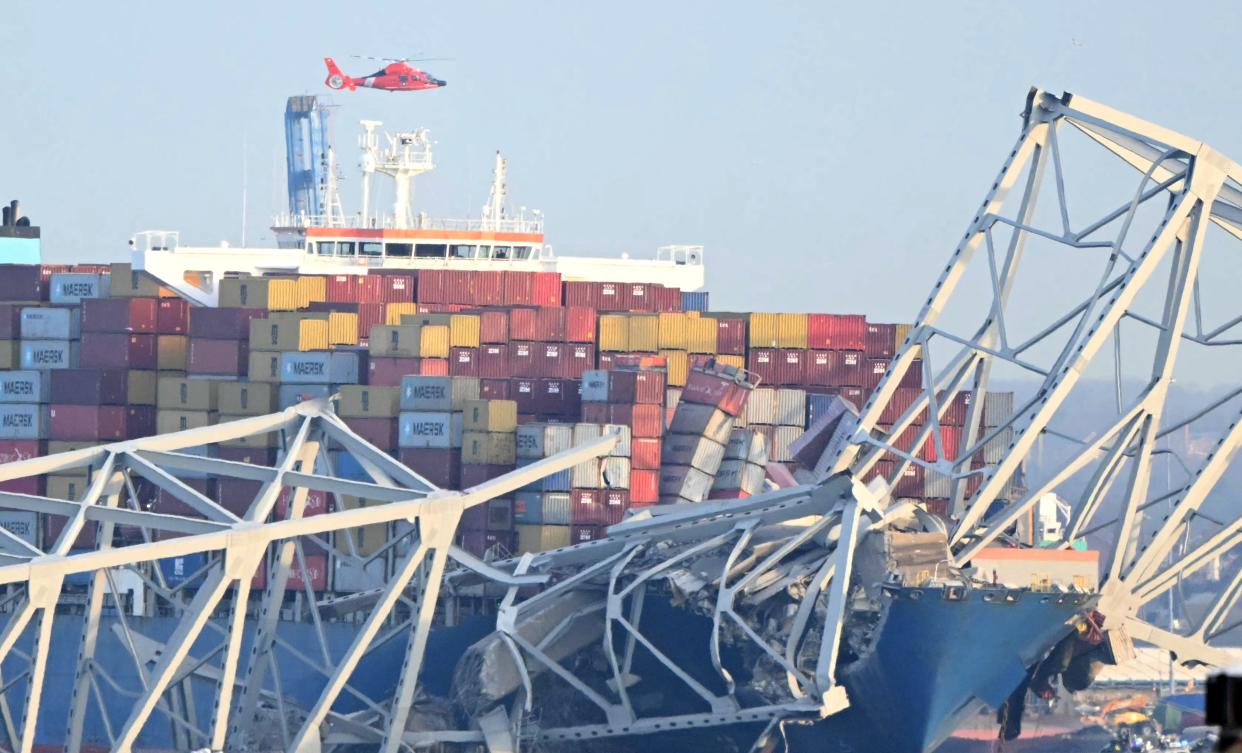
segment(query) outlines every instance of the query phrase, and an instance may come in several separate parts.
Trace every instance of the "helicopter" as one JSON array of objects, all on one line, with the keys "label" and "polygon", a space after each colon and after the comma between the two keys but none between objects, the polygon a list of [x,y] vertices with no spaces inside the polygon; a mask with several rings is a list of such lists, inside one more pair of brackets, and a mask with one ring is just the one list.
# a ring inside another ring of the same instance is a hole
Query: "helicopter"
[{"label": "helicopter", "polygon": [[346,89],[353,91],[360,87],[389,91],[414,91],[438,88],[445,86],[447,82],[439,79],[408,64],[411,59],[370,58],[385,61],[384,67],[368,76],[352,77],[343,73],[331,57],[324,58],[328,73],[325,83],[329,88],[336,90]]}]

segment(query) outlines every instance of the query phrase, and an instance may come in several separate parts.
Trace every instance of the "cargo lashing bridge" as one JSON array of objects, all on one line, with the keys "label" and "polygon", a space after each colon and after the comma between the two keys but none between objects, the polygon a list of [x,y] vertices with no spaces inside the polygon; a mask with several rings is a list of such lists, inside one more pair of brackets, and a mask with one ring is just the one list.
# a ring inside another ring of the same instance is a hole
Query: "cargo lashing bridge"
[{"label": "cargo lashing bridge", "polygon": [[[894,360],[824,477],[745,500],[673,508],[614,526],[605,539],[542,554],[485,563],[451,544],[462,511],[565,468],[608,454],[610,436],[461,492],[439,490],[350,431],[325,403],[311,402],[272,415],[0,466],[0,481],[91,466],[95,475],[83,498],[75,502],[11,493],[0,494],[0,506],[62,517],[67,524],[53,547],[45,552],[0,529],[0,584],[8,584],[8,618],[0,632],[0,723],[14,750],[33,750],[41,705],[66,701],[44,697],[49,645],[55,620],[83,620],[66,736],[68,750],[80,751],[87,716],[102,714],[111,749],[131,750],[148,724],[170,725],[178,748],[318,750],[359,743],[394,752],[462,742],[508,752],[535,742],[573,741],[744,723],[776,727],[784,720],[829,717],[850,705],[837,676],[853,599],[851,580],[859,543],[913,510],[887,491],[910,464],[948,480],[950,565],[960,566],[1012,529],[1044,493],[1057,492],[1072,504],[1064,545],[1083,535],[1106,536],[1117,545],[1105,565],[1099,608],[1110,626],[1191,662],[1218,663],[1223,657],[1212,643],[1225,633],[1242,585],[1242,573],[1232,575],[1198,623],[1180,631],[1156,627],[1143,608],[1242,540],[1242,515],[1220,520],[1207,505],[1242,437],[1242,422],[1234,415],[1210,452],[1181,459],[1189,471],[1181,485],[1157,493],[1151,479],[1160,439],[1227,409],[1242,390],[1218,396],[1184,417],[1166,421],[1168,397],[1183,344],[1229,347],[1228,332],[1242,317],[1205,324],[1199,281],[1211,225],[1225,232],[1211,241],[1242,240],[1242,168],[1202,144],[1081,98],[1032,90],[1017,143]],[[501,590],[491,657],[507,657],[516,702],[492,702],[462,728],[413,725],[428,637],[441,592],[477,584]],[[305,572],[304,548],[323,535],[389,522],[404,526],[405,536],[390,542],[396,564],[382,589],[335,604],[316,601]],[[662,653],[642,626],[648,584],[669,583],[712,621],[709,652],[718,683],[712,686]],[[1043,326],[1024,336],[1020,278],[1041,245],[1070,251],[1075,263],[1095,264],[1085,294],[1058,312],[1042,307]],[[1071,223],[1069,134],[1078,133],[1134,174],[1128,192],[1089,220]],[[280,613],[293,578],[300,579],[323,656],[299,656],[327,679],[309,701],[282,683],[274,654],[290,651]],[[1055,422],[1112,343],[1118,417],[1089,436],[1073,437]],[[155,640],[120,617],[104,629],[105,606],[121,571],[138,571],[153,594],[179,616],[173,633]],[[631,662],[639,649],[655,657],[709,711],[675,716],[644,712],[629,695]],[[528,718],[537,677],[551,674],[594,711],[591,724],[537,725]],[[109,719],[104,696],[119,690],[95,652],[105,629],[119,635],[142,680],[124,718]],[[407,638],[395,688],[381,699],[359,693],[356,672],[371,652],[398,634]],[[186,450],[278,431],[284,460],[270,468],[203,457]],[[1007,366],[1034,376],[1037,384],[1008,420],[989,427],[980,397]],[[243,515],[234,515],[184,482],[187,473],[259,481],[259,491]],[[761,693],[741,694],[721,655],[723,641],[749,643],[770,671]],[[213,552],[193,595],[139,566],[154,559]],[[1137,391],[1121,365],[1121,322],[1154,332],[1144,381]],[[570,634],[599,642],[610,680],[602,685],[583,680],[566,660]],[[984,270],[979,317],[962,330],[950,317],[973,268]],[[141,509],[134,484],[139,478],[187,504],[196,515],[172,515]],[[1067,459],[1014,486],[1038,442],[1058,439],[1070,448]],[[322,615],[357,604],[359,621],[346,646],[327,646]],[[66,576],[90,574],[83,616],[59,614],[55,607]],[[301,517],[311,490],[375,502],[314,517]],[[953,447],[939,423],[950,403],[964,393],[973,396],[959,444]],[[371,480],[346,480],[333,474],[328,447],[352,454]],[[792,595],[796,606],[777,622],[763,608],[775,594]],[[926,387],[913,397],[897,389],[910,368],[922,368]],[[888,484],[857,481],[884,458],[894,459]],[[70,549],[80,530],[99,526],[95,550]],[[139,531],[142,543],[112,547],[117,526]],[[285,518],[268,521],[285,486],[293,490]],[[1051,225],[1035,207],[1039,193],[1051,194]],[[201,718],[203,685],[209,685],[210,718]],[[252,586],[252,575],[270,561],[263,587]],[[1140,308],[1145,295],[1156,299],[1154,316]],[[541,633],[528,630],[534,616],[546,620]]]}]

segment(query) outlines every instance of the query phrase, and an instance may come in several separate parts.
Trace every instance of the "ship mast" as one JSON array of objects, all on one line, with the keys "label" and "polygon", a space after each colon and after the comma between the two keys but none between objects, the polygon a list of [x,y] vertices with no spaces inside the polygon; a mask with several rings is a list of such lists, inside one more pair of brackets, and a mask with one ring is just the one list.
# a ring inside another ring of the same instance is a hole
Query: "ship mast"
[{"label": "ship mast", "polygon": [[483,227],[494,229],[506,218],[507,190],[506,162],[498,149],[495,156],[495,162],[493,174],[493,181],[490,189],[488,201],[482,210]]},{"label": "ship mast", "polygon": [[412,180],[416,176],[434,169],[429,131],[421,129],[393,134],[383,133],[388,145],[382,152],[379,148],[375,130],[383,122],[363,120],[361,124],[366,132],[360,137],[361,165],[363,173],[363,195],[362,220],[364,224],[369,223],[369,185],[371,173],[377,172],[390,176],[394,182],[394,198],[392,223],[384,222],[382,226],[403,229],[414,227],[412,211]]}]

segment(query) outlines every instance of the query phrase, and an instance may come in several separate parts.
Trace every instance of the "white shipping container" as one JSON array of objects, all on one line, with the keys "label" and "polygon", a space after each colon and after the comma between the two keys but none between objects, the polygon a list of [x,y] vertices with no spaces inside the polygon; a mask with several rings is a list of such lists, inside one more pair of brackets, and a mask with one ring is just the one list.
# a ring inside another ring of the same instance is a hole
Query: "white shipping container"
[{"label": "white shipping container", "polygon": [[984,397],[983,425],[989,428],[994,428],[1000,425],[1014,414],[1014,392],[987,392]]},{"label": "white shipping container", "polygon": [[676,497],[689,502],[701,502],[706,499],[710,492],[714,477],[697,469],[687,466],[663,466],[660,472],[660,492],[661,498]]},{"label": "white shipping container", "polygon": [[50,376],[47,371],[35,370],[21,370],[17,371],[0,372],[0,403],[44,403],[49,401],[49,390]]},{"label": "white shipping container", "polygon": [[280,368],[281,382],[288,384],[357,384],[359,380],[359,366],[361,354],[357,351],[345,351],[338,350],[322,352],[282,352],[280,358]]},{"label": "white shipping container", "polygon": [[542,524],[547,525],[569,525],[571,520],[572,495],[567,492],[546,492],[541,495],[541,506]]},{"label": "white shipping container", "polygon": [[760,494],[764,489],[764,483],[766,479],[766,470],[763,466],[737,459],[730,459],[722,462],[715,476],[713,489],[730,491],[739,490],[751,495]]},{"label": "white shipping container", "polygon": [[355,561],[351,558],[337,556],[332,558],[334,563],[332,588],[337,592],[348,593],[372,590],[383,586],[386,580],[386,557],[379,557],[363,565],[360,561]]},{"label": "white shipping container", "polygon": [[775,389],[775,423],[784,426],[790,426],[805,427],[806,415],[806,394],[805,390],[790,388]]},{"label": "white shipping container", "polygon": [[951,481],[949,477],[929,469],[927,469],[924,476],[923,491],[923,497],[936,499],[949,498],[951,490]]},{"label": "white shipping container", "polygon": [[75,340],[80,338],[80,310],[76,308],[61,308],[27,307],[21,310],[20,319],[21,337],[25,340]]},{"label": "white shipping container", "polygon": [[605,457],[600,465],[602,474],[600,488],[607,489],[628,490],[630,486],[630,458],[618,457]]},{"label": "white shipping container", "polygon": [[581,388],[581,401],[586,402],[608,402],[608,372],[604,370],[587,370],[582,373]]},{"label": "white shipping container", "polygon": [[600,459],[593,459],[574,466],[571,470],[570,484],[572,488],[583,489],[600,489],[603,481]]},{"label": "white shipping container", "polygon": [[629,458],[631,455],[631,426],[620,424],[606,424],[602,426],[602,435],[606,435],[614,433],[619,435],[619,439],[609,455],[615,457],[620,457]]},{"label": "white shipping container", "polygon": [[36,404],[7,404],[0,406],[0,439],[33,440],[45,438],[49,420],[47,406]]},{"label": "white shipping container", "polygon": [[52,274],[49,283],[49,299],[51,303],[59,305],[76,304],[87,298],[106,298],[110,296],[110,275],[69,272]]},{"label": "white shipping container", "polygon": [[[1008,453],[1014,437],[1013,427],[1011,426],[1003,429],[992,439],[985,443],[982,452],[985,464],[999,464]],[[981,435],[985,435],[994,429],[981,429]]]},{"label": "white shipping container", "polygon": [[681,465],[690,466],[709,474],[715,474],[719,468],[724,457],[725,446],[706,438],[696,435],[667,434],[663,439],[661,465]]},{"label": "white shipping container", "polygon": [[724,459],[735,459],[761,465],[765,465],[769,461],[767,444],[765,436],[760,432],[748,429],[741,429],[735,427],[731,433],[725,451]]},{"label": "white shipping container", "polygon": [[727,443],[733,427],[733,417],[721,410],[711,406],[688,403],[683,403],[678,406],[668,430],[673,433],[704,436],[713,441],[723,445]]},{"label": "white shipping container", "polygon": [[747,425],[775,425],[779,423],[777,420],[776,389],[761,387],[753,390],[747,401],[745,415]]},{"label": "white shipping container", "polygon": [[669,408],[676,408],[680,402],[682,392],[682,388],[676,387],[667,387],[665,405]]},{"label": "white shipping container", "polygon": [[38,514],[34,512],[6,510],[0,510],[0,527],[18,538],[35,547],[39,547],[38,526]]},{"label": "white shipping container", "polygon": [[600,438],[604,427],[600,424],[588,423],[574,423],[573,430],[572,443],[574,447],[578,447],[584,444]]},{"label": "white shipping container", "polygon": [[25,370],[40,369],[38,370],[77,368],[79,364],[79,344],[77,340],[56,340],[23,340],[21,344],[20,357],[21,368]]},{"label": "white shipping container", "polygon": [[567,424],[531,423],[518,426],[516,432],[516,453],[518,458],[538,459],[551,456],[569,449],[573,444],[573,427]]},{"label": "white shipping container", "polygon": [[463,423],[462,414],[454,412],[402,412],[399,417],[399,426],[398,445],[403,448],[437,448],[441,449],[458,448],[462,446]]},{"label": "white shipping container", "polygon": [[770,449],[770,459],[777,462],[790,462],[794,460],[791,450],[791,445],[805,432],[801,426],[777,426],[775,428],[772,445]]}]

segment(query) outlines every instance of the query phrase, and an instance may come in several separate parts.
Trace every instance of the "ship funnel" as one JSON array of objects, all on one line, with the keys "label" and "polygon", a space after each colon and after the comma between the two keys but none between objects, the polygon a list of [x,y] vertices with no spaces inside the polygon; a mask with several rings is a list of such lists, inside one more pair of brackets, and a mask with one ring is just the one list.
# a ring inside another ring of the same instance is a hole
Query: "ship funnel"
[{"label": "ship funnel", "polygon": [[9,226],[11,223],[11,211],[7,205],[0,208],[0,213],[3,217],[0,217],[0,226]]},{"label": "ship funnel", "polygon": [[11,224],[16,225],[21,217],[19,201],[15,199],[10,202],[10,210],[9,215]]}]

